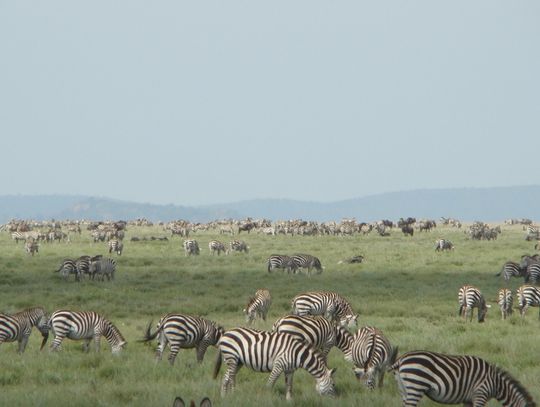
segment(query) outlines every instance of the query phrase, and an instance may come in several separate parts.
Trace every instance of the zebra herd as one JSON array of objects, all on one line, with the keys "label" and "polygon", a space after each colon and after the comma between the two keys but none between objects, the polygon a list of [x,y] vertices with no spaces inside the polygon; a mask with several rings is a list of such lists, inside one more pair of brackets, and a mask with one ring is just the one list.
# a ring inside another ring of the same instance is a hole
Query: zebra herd
[{"label": "zebra herd", "polygon": [[[218,257],[222,252],[227,255],[233,252],[238,252],[249,253],[249,246],[242,240],[232,240],[227,248],[223,242],[216,240],[211,240],[208,245],[209,251],[212,256],[217,253]],[[183,241],[183,245],[185,256],[200,255],[200,247],[198,241],[194,239],[188,239]]]},{"label": "zebra herd", "polygon": [[272,254],[267,261],[267,270],[269,273],[277,269],[284,269],[288,274],[293,273],[297,273],[302,269],[306,269],[308,275],[311,275],[311,270],[315,269],[318,274],[322,273],[323,267],[319,259],[313,255],[307,254],[295,254],[291,256],[286,255]]},{"label": "zebra herd", "polygon": [[105,258],[101,255],[92,256],[84,255],[76,259],[64,259],[57,270],[54,272],[58,272],[64,280],[68,279],[69,275],[73,274],[76,281],[81,281],[86,274],[90,280],[104,281],[105,277],[109,281],[114,280],[116,269],[116,261],[112,258]]},{"label": "zebra herd", "polygon": [[508,261],[504,263],[500,271],[495,275],[498,276],[502,275],[506,283],[512,277],[523,277],[526,284],[529,283],[533,285],[540,283],[540,255],[536,254],[532,256],[528,255],[522,255],[519,263],[512,261]]}]

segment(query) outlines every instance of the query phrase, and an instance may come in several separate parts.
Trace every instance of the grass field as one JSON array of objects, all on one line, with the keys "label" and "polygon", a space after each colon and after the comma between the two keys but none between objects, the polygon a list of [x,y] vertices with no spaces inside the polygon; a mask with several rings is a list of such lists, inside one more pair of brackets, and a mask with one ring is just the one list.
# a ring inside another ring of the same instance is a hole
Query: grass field
[{"label": "grass field", "polygon": [[[13,312],[41,304],[49,313],[60,308],[98,311],[116,324],[128,342],[127,348],[120,356],[113,356],[107,343],[103,339],[101,352],[84,353],[80,342],[64,340],[61,352],[51,353],[46,349],[39,351],[41,336],[34,330],[24,355],[18,355],[14,342],[0,346],[0,406],[169,406],[176,395],[198,400],[207,395],[217,406],[354,406],[399,406],[401,402],[394,377],[387,375],[382,389],[370,392],[354,378],[351,367],[336,348],[329,355],[329,367],[338,367],[335,379],[339,396],[335,399],[320,397],[315,393],[315,381],[306,371],[298,370],[295,374],[292,402],[286,403],[284,379],[280,378],[272,390],[265,386],[268,375],[243,368],[238,374],[236,391],[222,399],[219,390],[223,367],[217,380],[211,379],[217,349],[210,347],[202,364],[196,363],[194,350],[181,350],[172,368],[166,360],[168,349],[160,363],[154,361],[155,342],[149,346],[138,342],[150,320],[156,322],[164,313],[175,312],[201,315],[228,328],[245,325],[242,310],[248,298],[258,288],[269,288],[274,299],[267,322],[255,321],[254,328],[270,329],[274,320],[290,311],[290,301],[296,294],[310,290],[333,290],[347,298],[359,314],[359,325],[373,325],[381,329],[400,352],[423,349],[455,354],[472,354],[485,358],[508,371],[528,389],[536,401],[540,401],[540,324],[537,308],[530,309],[522,321],[517,313],[504,322],[494,302],[484,324],[470,323],[458,318],[457,291],[462,284],[471,284],[479,287],[488,301],[495,300],[498,288],[503,286],[502,278],[494,276],[506,260],[519,260],[521,255],[533,252],[533,243],[525,241],[521,226],[506,226],[497,241],[471,241],[460,230],[440,227],[431,232],[417,233],[411,239],[395,229],[390,237],[381,237],[373,233],[367,236],[339,237],[264,236],[253,233],[240,235],[250,246],[249,254],[211,256],[206,245],[214,237],[227,243],[231,239],[209,231],[192,234],[201,245],[201,255],[185,258],[180,239],[175,237],[166,242],[154,241],[130,242],[130,236],[165,235],[169,234],[156,227],[128,227],[123,255],[118,260],[116,280],[112,283],[92,281],[74,282],[73,276],[65,283],[55,271],[63,258],[107,253],[105,243],[92,243],[89,232],[73,236],[71,243],[41,243],[39,254],[31,257],[4,232],[0,234],[0,312]],[[266,259],[273,253],[291,254],[296,252],[310,253],[319,257],[325,267],[323,274],[313,276],[266,273]],[[440,253],[434,252],[434,241],[441,236],[455,243],[455,251]],[[364,264],[336,264],[340,260],[358,254],[365,255]],[[523,282],[515,278],[509,285],[514,290]],[[421,406],[436,405],[425,397]]]}]

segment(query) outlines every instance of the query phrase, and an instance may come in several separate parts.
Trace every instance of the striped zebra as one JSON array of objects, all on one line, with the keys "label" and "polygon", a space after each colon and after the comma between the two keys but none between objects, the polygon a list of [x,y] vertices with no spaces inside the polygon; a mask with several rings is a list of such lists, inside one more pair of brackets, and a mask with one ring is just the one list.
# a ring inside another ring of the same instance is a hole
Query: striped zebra
[{"label": "striped zebra", "polygon": [[[520,311],[521,317],[524,317],[526,312],[529,307],[540,307],[540,289],[536,287],[529,285],[523,285],[518,288],[517,292],[518,304]],[[540,312],[539,317],[540,319]]]},{"label": "striped zebra", "polygon": [[473,313],[473,308],[478,308],[478,322],[480,323],[484,322],[488,309],[491,305],[487,305],[485,300],[480,290],[475,287],[468,285],[464,285],[459,289],[458,293],[459,311],[459,315],[466,319],[470,316],[470,321],[472,321]]},{"label": "striped zebra", "polygon": [[116,237],[111,239],[108,242],[108,246],[109,254],[113,252],[120,256],[122,254],[123,248],[123,242],[117,238]]},{"label": "striped zebra", "polygon": [[238,240],[234,240],[229,243],[229,249],[227,252],[228,255],[231,252],[243,252],[248,253],[249,249],[249,246],[243,241]]},{"label": "striped zebra", "polygon": [[199,245],[197,241],[195,240],[189,239],[191,240],[185,240],[183,243],[184,250],[185,252],[185,256],[198,255],[199,255],[200,251]]},{"label": "striped zebra", "polygon": [[24,352],[28,342],[29,337],[34,326],[39,330],[43,338],[40,350],[43,348],[47,341],[49,332],[49,328],[47,324],[47,318],[44,309],[40,307],[33,307],[12,315],[0,314],[0,343],[18,341],[18,353],[21,354]]},{"label": "striped zebra", "polygon": [[536,404],[525,388],[507,372],[478,357],[465,355],[460,357],[425,351],[414,351],[403,354],[390,368],[395,374],[404,407],[416,407],[425,393],[433,401],[444,404],[455,404],[462,403],[466,406],[484,407],[489,399],[495,398],[505,406],[512,407],[535,407]]},{"label": "striped zebra", "polygon": [[358,380],[365,378],[365,383],[368,388],[374,390],[376,383],[379,388],[383,386],[384,375],[388,367],[394,363],[397,357],[398,347],[392,347],[389,341],[378,328],[367,326],[362,328],[354,335],[349,358],[353,363],[356,368],[353,369]]},{"label": "striped zebra", "polygon": [[211,255],[215,255],[216,251],[219,256],[223,251],[225,254],[226,250],[225,245],[221,242],[216,240],[211,240],[208,245]]},{"label": "striped zebra", "polygon": [[300,294],[293,298],[292,303],[292,314],[301,316],[310,315],[322,315],[326,318],[333,321],[339,321],[340,325],[345,326],[352,327],[356,326],[358,314],[355,314],[349,302],[335,292],[323,291],[316,291]]},{"label": "striped zebra", "polygon": [[454,250],[454,246],[451,241],[450,241],[446,239],[438,239],[435,243],[435,251],[441,251],[450,250]]},{"label": "striped zebra", "polygon": [[108,282],[109,281],[114,280],[115,276],[116,268],[116,261],[112,258],[104,258],[100,257],[95,260],[90,262],[89,271],[91,278],[94,279],[96,278],[100,281],[104,281],[106,276]]},{"label": "striped zebra", "polygon": [[498,304],[500,308],[501,312],[501,316],[504,321],[508,316],[512,314],[513,310],[512,308],[513,304],[513,300],[512,291],[507,288],[503,288],[498,291]]},{"label": "striped zebra", "polygon": [[254,296],[250,297],[246,306],[243,311],[246,315],[246,323],[250,324],[258,317],[259,317],[266,321],[266,317],[269,309],[272,303],[272,298],[269,291],[265,289],[258,289]]},{"label": "striped zebra", "polygon": [[223,396],[230,390],[234,389],[236,375],[240,367],[244,365],[258,372],[271,372],[267,383],[269,387],[273,386],[281,373],[285,373],[286,391],[286,400],[292,399],[292,384],[294,371],[300,367],[306,370],[316,379],[316,389],[319,394],[332,396],[336,394],[333,377],[335,370],[328,368],[324,359],[315,349],[291,335],[285,333],[261,331],[245,328],[235,328],[225,332],[218,343],[218,355],[213,375],[216,379],[223,361],[228,367],[222,379],[221,392]]},{"label": "striped zebra", "polygon": [[25,242],[25,251],[33,256],[34,256],[35,253],[39,253],[39,245],[36,241],[32,240],[29,240]]},{"label": "striped zebra", "polygon": [[223,334],[225,330],[214,322],[200,317],[187,315],[170,313],[162,317],[157,325],[157,330],[152,334],[151,329],[152,321],[149,324],[142,342],[148,342],[158,337],[159,344],[156,353],[156,360],[160,362],[164,350],[168,343],[170,350],[169,361],[172,366],[180,349],[196,348],[197,360],[200,364],[202,362],[206,351],[210,345],[215,346]]},{"label": "striped zebra", "polygon": [[535,285],[539,283],[540,281],[540,263],[533,263],[529,265],[528,264],[526,271],[525,278],[524,276],[525,283],[529,283]]},{"label": "striped zebra", "polygon": [[106,339],[110,346],[113,354],[117,354],[125,347],[127,343],[117,327],[112,323],[97,313],[92,311],[84,311],[80,312],[67,310],[57,310],[50,317],[48,324],[54,333],[55,337],[51,345],[51,351],[58,351],[64,338],[68,338],[74,340],[84,340],[83,349],[88,353],[90,343],[93,339],[95,343],[96,351],[100,351],[100,340],[102,336]]},{"label": "striped zebra", "polygon": [[353,336],[346,330],[321,316],[307,316],[287,315],[277,320],[273,325],[272,332],[286,333],[294,336],[316,349],[321,353],[325,360],[332,347],[337,346],[342,352],[346,353],[350,350]]},{"label": "striped zebra", "polygon": [[525,240],[527,241],[540,239],[540,230],[538,226],[528,225],[525,227],[526,233]]},{"label": "striped zebra", "polygon": [[75,280],[80,282],[81,275],[80,275],[75,261],[71,259],[64,259],[61,264],[59,268],[54,271],[60,273],[64,280],[67,280],[69,275],[72,274],[76,275],[75,276]]},{"label": "striped zebra", "polygon": [[500,276],[502,273],[505,282],[508,282],[511,277],[526,277],[526,268],[521,267],[518,263],[512,261],[508,261],[503,264],[500,272],[494,276]]},{"label": "striped zebra", "polygon": [[296,254],[291,257],[295,266],[295,270],[302,269],[307,269],[308,275],[311,275],[311,271],[314,267],[318,274],[322,273],[323,269],[320,261],[317,257],[307,254]]},{"label": "striped zebra", "polygon": [[287,273],[296,272],[296,265],[293,260],[291,256],[274,254],[268,258],[267,263],[267,270],[269,273],[276,269],[283,269],[287,271]]}]

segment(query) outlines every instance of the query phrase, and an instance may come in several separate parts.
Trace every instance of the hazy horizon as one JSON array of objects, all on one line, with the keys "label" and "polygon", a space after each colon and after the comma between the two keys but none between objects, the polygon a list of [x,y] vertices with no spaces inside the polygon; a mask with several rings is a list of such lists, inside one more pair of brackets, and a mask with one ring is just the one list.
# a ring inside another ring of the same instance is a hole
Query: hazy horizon
[{"label": "hazy horizon", "polygon": [[540,3],[532,0],[519,2],[489,1],[440,3],[426,0],[373,2],[349,1],[332,4],[322,1],[255,3],[237,2],[188,2],[98,1],[87,3],[56,1],[0,2],[0,87],[0,132],[5,140],[0,173],[3,194],[39,195],[44,194],[99,196],[124,201],[196,206],[265,198],[318,202],[331,202],[397,191],[443,188],[485,188],[510,185],[533,185],[538,183],[535,156],[540,144],[540,55],[537,51],[540,34]]}]

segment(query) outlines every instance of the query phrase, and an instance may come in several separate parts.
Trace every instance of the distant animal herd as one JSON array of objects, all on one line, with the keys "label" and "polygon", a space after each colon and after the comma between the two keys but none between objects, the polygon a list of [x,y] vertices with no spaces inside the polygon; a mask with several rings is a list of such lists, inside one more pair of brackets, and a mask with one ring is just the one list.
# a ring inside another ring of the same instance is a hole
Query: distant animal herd
[{"label": "distant animal herd", "polygon": [[[235,388],[237,371],[243,366],[258,372],[269,372],[268,384],[272,387],[281,374],[285,375],[286,399],[292,398],[293,376],[296,369],[303,368],[314,378],[316,391],[322,395],[337,397],[334,378],[335,369],[328,367],[327,358],[330,349],[337,346],[347,362],[352,364],[354,375],[364,381],[368,389],[381,388],[386,371],[393,372],[400,390],[403,406],[416,406],[424,395],[441,404],[463,404],[469,406],[485,406],[488,400],[494,398],[506,406],[536,406],[530,394],[515,378],[501,368],[475,356],[454,356],[428,351],[414,351],[401,354],[380,329],[369,325],[356,329],[358,315],[344,297],[334,291],[311,291],[300,293],[291,299],[291,311],[274,322],[270,332],[246,327],[225,328],[218,323],[199,316],[180,314],[163,314],[152,332],[153,322],[149,323],[140,342],[157,341],[156,360],[161,360],[164,350],[169,347],[169,363],[173,365],[180,349],[195,348],[197,361],[201,363],[209,346],[217,347],[218,353],[213,374],[216,379],[224,363],[225,369],[221,382],[221,392],[224,396]],[[102,336],[108,342],[113,353],[121,352],[128,342],[112,322],[95,312],[60,309],[49,314],[41,307],[33,307],[14,314],[0,314],[0,343],[18,341],[18,353],[24,353],[33,326],[42,334],[41,350],[45,345],[51,331],[54,336],[50,349],[58,352],[64,339],[82,340],[88,352],[92,340],[98,350]],[[197,256],[201,252],[198,240],[188,237],[200,230],[217,230],[221,236],[260,233],[267,235],[336,235],[369,234],[373,229],[381,236],[388,236],[396,224],[386,220],[369,224],[346,219],[339,223],[294,221],[273,222],[247,219],[242,221],[217,221],[202,225],[179,220],[162,225],[163,229],[184,239],[182,246],[186,256]],[[109,254],[122,255],[128,222],[51,222],[13,221],[0,228],[9,232],[15,242],[24,241],[26,251],[32,256],[39,252],[39,243],[70,242],[70,234],[80,234],[84,223],[94,242],[106,242]],[[529,307],[540,307],[540,255],[524,255],[519,262],[507,261],[497,274],[507,282],[513,277],[523,278],[525,284],[517,289],[516,296],[522,318]],[[77,282],[85,280],[114,281],[118,259],[86,255],[71,259],[64,259],[56,270],[65,281],[72,275]],[[298,274],[303,270],[309,275],[322,273],[324,269],[319,258],[312,254],[271,254],[266,261],[266,270],[270,273],[279,269],[289,274]],[[478,322],[484,322],[490,306],[479,288],[465,284],[458,291],[459,316],[471,321],[476,308]],[[248,327],[257,319],[266,320],[272,301],[270,290],[261,288],[251,296],[243,310]],[[246,241],[235,239],[226,244],[216,239],[208,243],[208,254],[215,256],[250,252]],[[397,223],[403,234],[412,237],[415,232],[428,232],[438,227],[434,220],[401,219]],[[502,229],[475,221],[466,232],[470,239],[495,240]],[[501,288],[497,295],[502,320],[512,313],[514,298],[511,289]],[[524,219],[519,221],[507,220],[507,224],[523,223],[527,241],[539,239],[538,227]],[[452,251],[455,247],[448,239],[436,239],[434,251]],[[441,218],[440,223],[461,229],[463,223],[451,218]],[[362,263],[364,256],[358,255],[341,261],[349,263]],[[130,223],[135,226],[152,225],[146,219],[139,219]],[[177,396],[173,406],[185,406],[184,400]],[[199,405],[211,406],[210,399],[204,398]]]}]

